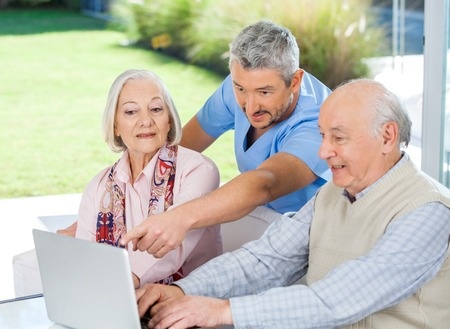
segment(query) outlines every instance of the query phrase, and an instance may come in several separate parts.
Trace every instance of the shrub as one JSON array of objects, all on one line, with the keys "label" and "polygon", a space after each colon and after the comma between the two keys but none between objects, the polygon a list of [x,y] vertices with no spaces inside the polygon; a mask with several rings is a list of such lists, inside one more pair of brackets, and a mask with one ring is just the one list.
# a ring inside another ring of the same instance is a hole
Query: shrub
[{"label": "shrub", "polygon": [[127,33],[129,39],[156,50],[162,50],[166,53],[180,58],[185,59],[185,51],[188,47],[185,34],[188,30],[192,20],[195,19],[201,1],[181,0],[173,0],[169,1],[161,0],[146,0],[131,2],[124,0],[119,0],[112,6],[112,14],[115,19],[114,26]]},{"label": "shrub", "polygon": [[384,45],[385,35],[382,29],[374,25],[375,17],[370,11],[371,0],[357,0],[337,1],[333,0],[305,1],[283,0],[289,4],[290,10],[280,11],[274,6],[272,10],[274,17],[291,30],[296,37],[301,51],[301,66],[312,73],[332,89],[347,79],[367,76],[369,72],[368,66],[362,61],[364,58],[373,57],[380,54]]},{"label": "shrub", "polygon": [[229,74],[228,63],[228,56],[229,44],[234,37],[239,33],[242,28],[260,19],[263,15],[259,12],[260,6],[258,1],[242,1],[216,0],[205,2],[202,10],[197,17],[197,19],[192,21],[189,32],[186,37],[190,46],[186,53],[186,58],[189,62],[212,69],[218,73],[225,74]]},{"label": "shrub", "polygon": [[367,0],[349,0],[345,1],[327,0],[283,0],[281,6],[279,0],[252,1],[244,0],[218,0],[210,1],[196,21],[191,24],[192,30],[188,37],[194,45],[187,53],[187,59],[195,63],[213,68],[222,73],[228,72],[227,51],[230,40],[244,27],[255,22],[260,19],[270,19],[290,29],[297,39],[301,52],[301,67],[312,73],[328,86],[333,88],[343,81],[349,79],[368,75],[369,71],[367,66],[361,59],[375,56],[381,52],[385,35],[382,29],[373,25],[376,17],[369,11],[371,2]]},{"label": "shrub", "polygon": [[62,8],[66,8],[72,10],[80,10],[80,0],[0,0],[0,8],[7,8],[7,7],[24,9],[31,8],[56,8],[54,9]]},{"label": "shrub", "polygon": [[348,0],[344,1],[328,0],[232,0],[175,0],[171,1],[157,0],[144,0],[142,4],[128,4],[128,23],[137,40],[157,48],[150,42],[162,37],[163,44],[166,36],[171,43],[161,48],[166,52],[198,65],[210,68],[222,74],[228,74],[228,44],[242,28],[261,19],[269,19],[290,29],[296,37],[301,51],[300,59],[301,67],[309,71],[331,88],[348,79],[366,76],[370,72],[363,59],[376,56],[382,52],[385,38],[385,34],[381,27],[375,26],[375,14],[370,11],[371,0]]},{"label": "shrub", "polygon": [[50,4],[51,2],[51,0],[12,0],[8,1],[5,1],[5,5],[6,4],[10,6],[28,7],[32,7],[39,6],[43,4]]}]

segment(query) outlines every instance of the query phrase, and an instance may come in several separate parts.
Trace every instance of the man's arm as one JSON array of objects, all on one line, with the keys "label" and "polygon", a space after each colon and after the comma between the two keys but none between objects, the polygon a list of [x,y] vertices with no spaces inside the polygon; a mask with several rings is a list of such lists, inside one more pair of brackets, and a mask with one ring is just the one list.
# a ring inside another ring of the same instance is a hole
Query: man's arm
[{"label": "man's arm", "polygon": [[315,200],[311,199],[293,218],[277,221],[270,226],[261,238],[248,244],[238,250],[213,259],[177,283],[186,295],[200,295],[230,300],[233,322],[236,327],[256,327],[263,322],[267,327],[286,328],[302,324],[301,328],[320,327],[340,327],[357,321],[377,311],[397,304],[414,293],[436,276],[447,254],[450,230],[450,212],[444,205],[435,203],[427,204],[392,222],[372,249],[362,256],[343,263],[333,269],[322,279],[309,286],[301,285],[286,286],[300,273],[296,270],[307,264],[308,259],[309,231],[309,224],[312,219],[311,208]]},{"label": "man's arm", "polygon": [[202,152],[210,146],[216,139],[207,134],[203,129],[200,124],[196,116],[193,116],[190,120],[183,128],[182,137],[180,145],[198,152]]},{"label": "man's arm", "polygon": [[[175,283],[179,290],[174,290],[174,286],[146,285],[137,291],[140,314],[144,314],[151,306],[151,325],[159,325],[164,328],[183,328],[196,326],[201,327],[213,327],[232,324],[233,320],[229,298],[238,295],[256,295],[260,292],[273,287],[282,286],[295,280],[305,269],[308,259],[308,237],[313,208],[313,199],[299,211],[298,215],[301,221],[289,219],[280,220],[269,227],[263,238],[252,242],[245,248],[215,258],[186,277]],[[172,294],[168,295],[171,291],[177,293],[176,298],[169,298]],[[285,248],[286,244],[298,246],[294,248]],[[281,235],[283,239],[276,238]],[[245,268],[240,266],[246,264]]]},{"label": "man's arm", "polygon": [[316,178],[313,172],[300,160],[294,156],[286,153],[278,153],[265,161],[256,169],[241,174],[223,185],[218,189],[201,198],[195,200],[177,208],[172,215],[178,213],[185,216],[189,214],[189,219],[185,219],[189,224],[189,229],[196,228],[232,221],[241,218],[249,213],[257,207],[267,203],[312,183]]},{"label": "man's arm", "polygon": [[123,245],[133,240],[133,247],[142,251],[146,250],[157,257],[161,257],[180,244],[188,230],[226,222],[236,220],[246,215],[258,206],[265,204],[310,184],[317,178],[307,165],[296,157],[287,153],[280,152],[266,160],[256,169],[243,173],[205,196],[188,202],[162,214],[155,215],[127,233],[122,240]]}]

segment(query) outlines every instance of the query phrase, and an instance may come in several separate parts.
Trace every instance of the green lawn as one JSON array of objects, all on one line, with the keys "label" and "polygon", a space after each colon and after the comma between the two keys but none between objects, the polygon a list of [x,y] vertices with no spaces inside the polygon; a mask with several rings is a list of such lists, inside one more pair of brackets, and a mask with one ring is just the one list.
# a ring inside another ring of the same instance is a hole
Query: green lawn
[{"label": "green lawn", "polygon": [[[118,32],[106,29],[102,21],[69,11],[35,9],[37,10],[0,10],[0,198],[75,193],[80,193],[93,175],[116,160],[120,155],[112,153],[102,139],[100,129],[100,121],[108,89],[115,77],[127,68],[146,68],[154,71],[165,81],[171,91],[184,123],[193,115],[223,79],[207,70],[198,68],[148,50],[124,46],[125,36]],[[237,174],[232,144],[232,133],[222,136],[219,143],[204,153],[214,159],[221,170],[221,181],[227,181]]]}]

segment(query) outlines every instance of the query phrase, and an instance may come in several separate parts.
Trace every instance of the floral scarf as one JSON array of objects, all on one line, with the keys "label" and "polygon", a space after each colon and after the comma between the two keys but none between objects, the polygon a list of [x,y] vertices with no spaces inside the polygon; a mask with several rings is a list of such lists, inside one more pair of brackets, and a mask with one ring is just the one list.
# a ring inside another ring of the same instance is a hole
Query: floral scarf
[{"label": "floral scarf", "polygon": [[[96,240],[99,243],[104,243],[115,246],[120,247],[119,240],[126,232],[125,203],[124,193],[114,181],[113,173],[117,163],[117,161],[112,167],[108,175],[104,192],[101,199],[99,212],[97,217]],[[159,202],[164,202],[164,212],[173,204],[173,190],[176,167],[177,151],[177,146],[169,146],[166,144],[161,149],[158,156],[154,172],[152,188],[149,199],[148,216],[152,215],[156,213]],[[183,277],[181,267],[177,272],[168,278],[161,281],[161,283],[170,283],[175,280]]]}]

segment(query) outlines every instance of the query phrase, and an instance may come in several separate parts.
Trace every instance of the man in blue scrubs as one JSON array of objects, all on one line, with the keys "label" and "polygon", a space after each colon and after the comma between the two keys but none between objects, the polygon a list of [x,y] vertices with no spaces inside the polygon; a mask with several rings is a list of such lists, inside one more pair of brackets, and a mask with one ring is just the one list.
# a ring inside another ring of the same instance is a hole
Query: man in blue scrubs
[{"label": "man in blue scrubs", "polygon": [[235,129],[235,154],[240,174],[208,195],[184,204],[162,214],[154,215],[139,226],[128,232],[121,241],[124,245],[133,239],[134,247],[160,257],[179,245],[187,230],[240,219],[256,209],[269,209],[277,213],[298,211],[331,176],[326,162],[319,159],[318,152],[321,141],[317,122],[320,106],[330,93],[329,89],[312,75],[299,68],[300,52],[295,38],[288,29],[268,21],[260,21],[243,29],[230,45],[230,74],[197,114],[184,127],[181,145],[202,152],[222,134],[231,129]]}]

